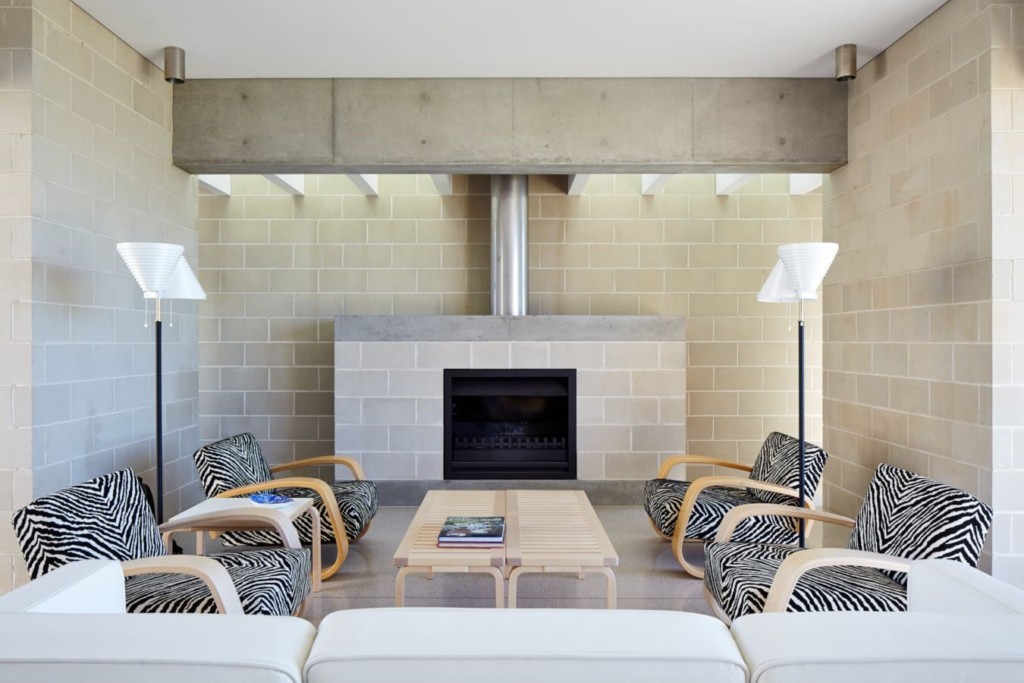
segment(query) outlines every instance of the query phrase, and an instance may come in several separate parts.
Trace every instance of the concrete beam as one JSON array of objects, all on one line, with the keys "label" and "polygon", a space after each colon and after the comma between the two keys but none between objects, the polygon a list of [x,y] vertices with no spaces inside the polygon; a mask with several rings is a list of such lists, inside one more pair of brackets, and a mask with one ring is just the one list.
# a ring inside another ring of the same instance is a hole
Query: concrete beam
[{"label": "concrete beam", "polygon": [[668,79],[267,79],[191,80],[174,90],[173,162],[189,172],[364,173],[542,173],[829,172],[847,162],[847,88],[831,79]]}]

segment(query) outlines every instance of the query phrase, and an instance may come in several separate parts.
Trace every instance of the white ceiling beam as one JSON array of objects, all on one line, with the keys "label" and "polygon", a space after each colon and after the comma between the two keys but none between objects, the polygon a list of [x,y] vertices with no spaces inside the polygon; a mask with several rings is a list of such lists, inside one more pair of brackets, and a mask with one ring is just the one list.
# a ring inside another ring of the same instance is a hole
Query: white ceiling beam
[{"label": "white ceiling beam", "polygon": [[376,196],[379,194],[378,189],[378,174],[346,174],[346,177],[355,184],[357,188],[367,196]]},{"label": "white ceiling beam", "polygon": [[722,196],[734,194],[740,188],[753,178],[755,174],[715,174],[716,195]]},{"label": "white ceiling beam", "polygon": [[430,177],[439,195],[447,196],[453,194],[453,178],[452,174],[430,174]]},{"label": "white ceiling beam", "polygon": [[231,195],[231,176],[227,174],[202,174],[198,176],[199,188],[211,194],[226,196]]},{"label": "white ceiling beam", "polygon": [[568,176],[568,184],[567,195],[581,195],[592,174],[573,174]]},{"label": "white ceiling beam", "polygon": [[807,194],[821,187],[823,182],[823,178],[822,174],[790,174],[790,194],[795,195],[802,195]]},{"label": "white ceiling beam", "polygon": [[673,174],[641,174],[642,186],[642,194],[647,195],[652,195],[658,192],[673,176]]},{"label": "white ceiling beam", "polygon": [[263,174],[266,179],[287,193],[294,196],[305,196],[304,185],[304,180],[305,176],[301,174]]}]

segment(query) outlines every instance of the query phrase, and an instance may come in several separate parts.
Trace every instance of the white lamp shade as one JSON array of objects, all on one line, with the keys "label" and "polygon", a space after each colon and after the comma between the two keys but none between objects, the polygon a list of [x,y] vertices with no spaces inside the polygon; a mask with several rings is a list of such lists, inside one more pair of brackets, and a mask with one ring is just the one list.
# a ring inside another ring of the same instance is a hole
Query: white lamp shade
[{"label": "white lamp shade", "polygon": [[172,270],[163,288],[158,292],[146,292],[143,297],[147,298],[174,299],[205,300],[206,294],[183,255]]},{"label": "white lamp shade", "polygon": [[164,288],[172,270],[181,259],[184,249],[183,245],[163,243],[127,242],[117,244],[117,249],[122,258],[143,292],[158,292]]},{"label": "white lamp shade", "polygon": [[787,277],[798,299],[817,299],[817,291],[838,251],[838,243],[794,243],[780,246],[777,252],[784,266]]},{"label": "white lamp shade", "polygon": [[771,303],[789,303],[796,302],[800,299],[785,270],[784,263],[780,259],[776,263],[757,296],[758,302]]}]

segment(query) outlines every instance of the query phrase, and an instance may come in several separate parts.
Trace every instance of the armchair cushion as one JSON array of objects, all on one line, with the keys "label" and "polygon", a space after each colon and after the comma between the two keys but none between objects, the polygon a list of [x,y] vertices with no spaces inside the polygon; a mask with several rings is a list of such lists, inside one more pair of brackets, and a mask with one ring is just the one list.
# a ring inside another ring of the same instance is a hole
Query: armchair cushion
[{"label": "armchair cushion", "polygon": [[[974,566],[978,560],[992,517],[992,509],[966,492],[899,468],[880,464],[870,484],[849,541],[849,548],[911,559],[952,559]],[[730,619],[762,611],[779,566],[796,548],[738,542],[706,543],[705,592]],[[906,611],[906,573],[865,567],[831,566],[812,569],[803,574],[797,582],[787,611]]]},{"label": "armchair cushion", "polygon": [[[786,558],[801,549],[794,547],[738,542],[719,543],[710,541],[705,547],[705,589],[730,619],[763,611],[768,594],[779,567]],[[841,566],[812,569],[802,575],[791,597],[789,611],[800,612],[827,611],[906,611],[906,591],[902,586],[878,570],[863,567]]]},{"label": "armchair cushion", "polygon": [[[226,569],[237,591],[245,613],[284,616],[295,613],[310,590],[311,557],[307,549],[274,549],[219,553],[210,557]],[[126,577],[125,587],[127,611],[134,613],[217,613],[217,608],[209,589],[198,579],[187,575],[158,573]]]},{"label": "armchair cushion", "polygon": [[[887,464],[880,464],[870,484],[848,543],[849,548],[913,559],[945,559],[963,562],[973,567],[980,557],[994,513],[989,506],[962,490]],[[889,577],[906,587],[906,573],[887,570]]]},{"label": "armchair cushion", "polygon": [[[217,496],[235,488],[272,481],[272,474],[257,440],[251,433],[243,433],[203,446],[194,452],[193,457],[204,491],[208,497]],[[357,480],[330,483],[347,530],[346,534],[351,541],[358,538],[376,514],[378,507],[377,487],[371,481]],[[272,530],[231,531],[222,535],[221,541],[228,546],[255,546],[281,543],[278,534]],[[316,492],[302,488],[283,487],[275,490],[278,494],[290,497],[308,497],[314,499],[314,503],[321,516],[321,542],[334,543],[334,531],[330,523],[325,504]],[[294,522],[301,541],[306,544],[312,542],[312,524],[308,516],[302,516]]]},{"label": "armchair cushion", "polygon": [[[772,432],[766,438],[754,463],[749,478],[778,485],[799,491],[800,440],[779,432]],[[805,480],[805,496],[812,499],[819,485],[827,458],[827,453],[820,447],[805,441],[804,448]],[[774,492],[754,489],[750,491],[757,502],[773,504],[796,505],[796,500],[792,497]]]},{"label": "armchair cushion", "polygon": [[[692,539],[713,540],[723,517],[735,506],[760,502],[749,489],[738,489],[711,486],[703,490],[697,499],[686,528],[686,537]],[[673,536],[681,504],[691,482],[666,479],[655,479],[647,482],[645,493],[645,510],[665,536]],[[769,543],[795,543],[798,538],[791,520],[779,517],[751,517],[742,521],[733,536],[738,540],[762,541]]]},{"label": "armchair cushion", "polygon": [[208,497],[213,497],[235,488],[270,481],[272,474],[255,437],[250,433],[242,433],[201,447],[194,453],[193,458],[203,489]]},{"label": "armchair cushion", "polygon": [[155,517],[146,500],[144,490],[132,471],[127,469],[87,481],[40,498],[14,513],[12,522],[32,578],[37,578],[53,569],[77,560],[100,559],[121,561],[165,555],[165,551]]},{"label": "armchair cushion", "polygon": [[[754,489],[733,489],[722,487],[710,487],[700,492],[686,527],[686,538],[712,540],[723,518],[735,506],[751,503],[771,503],[795,506],[799,503],[796,498],[778,493]],[[779,432],[771,432],[764,441],[748,478],[795,489],[799,487],[799,440]],[[680,508],[690,482],[667,479],[655,479],[647,482],[645,493],[645,509],[654,524],[666,536],[673,536]],[[735,539],[772,543],[795,543],[798,537],[792,521],[777,517],[760,517],[745,519],[736,530]],[[805,490],[808,498],[812,498],[820,481],[828,455],[819,446],[805,442]]]},{"label": "armchair cushion", "polygon": [[[32,577],[36,578],[54,569],[75,561],[101,559],[123,561],[162,556],[166,554],[155,518],[146,500],[142,486],[132,471],[127,469],[98,477],[40,498],[14,513],[12,522]],[[215,554],[209,557],[225,567],[234,584],[246,613],[287,615],[296,610],[310,591],[311,558],[308,550],[276,548],[256,552]],[[126,604],[128,612],[217,612],[213,595],[200,579],[178,574],[156,573],[128,577],[125,581]]]}]

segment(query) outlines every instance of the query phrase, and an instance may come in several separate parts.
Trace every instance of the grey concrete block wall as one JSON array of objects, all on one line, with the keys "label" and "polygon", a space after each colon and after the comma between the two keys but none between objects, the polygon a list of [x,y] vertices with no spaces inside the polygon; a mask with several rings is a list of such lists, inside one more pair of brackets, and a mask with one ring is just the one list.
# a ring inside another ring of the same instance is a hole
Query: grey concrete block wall
[{"label": "grey concrete block wall", "polygon": [[383,480],[438,480],[443,478],[443,371],[448,368],[577,368],[577,470],[579,480],[650,479],[664,458],[678,452],[686,439],[685,319],[675,316],[532,316],[525,318],[481,316],[455,316],[425,321],[423,316],[341,316],[336,320],[335,342],[336,452],[354,456],[361,461],[368,477]]},{"label": "grey concrete block wall", "polygon": [[[37,496],[121,467],[131,467],[154,485],[155,421],[153,326],[142,327],[147,318],[141,292],[114,249],[118,241],[164,241],[184,244],[192,265],[197,259],[197,206],[195,180],[171,165],[171,87],[163,81],[161,71],[68,0],[0,8],[0,65],[0,98],[1,122],[16,122],[19,130],[0,130],[0,254],[4,272],[0,294],[0,431],[5,455],[0,464],[0,593],[25,577],[9,524],[10,511]],[[194,303],[175,307],[174,327],[165,326],[165,405],[166,511],[171,514],[200,495],[189,455],[198,442],[198,392],[197,317]]]},{"label": "grey concrete block wall", "polygon": [[32,395],[31,376],[34,360],[30,343],[31,309],[33,275],[30,257],[31,213],[31,152],[32,110],[31,101],[32,9],[0,1],[0,86],[0,174],[0,453],[0,543],[0,593],[10,590],[21,562],[10,528],[11,513],[31,499],[32,471]]}]

